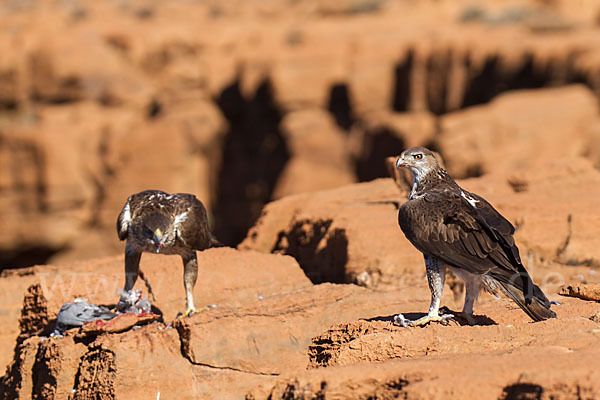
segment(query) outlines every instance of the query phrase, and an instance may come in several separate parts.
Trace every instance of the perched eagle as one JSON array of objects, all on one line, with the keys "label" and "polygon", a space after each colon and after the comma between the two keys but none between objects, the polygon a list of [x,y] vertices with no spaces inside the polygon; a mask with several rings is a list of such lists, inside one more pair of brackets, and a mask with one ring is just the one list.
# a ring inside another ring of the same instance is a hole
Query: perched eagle
[{"label": "perched eagle", "polygon": [[[202,203],[193,194],[181,193],[170,194],[157,190],[148,190],[130,196],[118,216],[117,225],[118,236],[120,240],[127,240],[125,250],[125,279],[124,292],[129,292],[133,287],[137,279],[139,270],[139,264],[142,252],[150,252],[171,255],[176,254],[181,256],[184,266],[184,285],[186,293],[186,315],[194,312],[193,289],[197,280],[198,270],[196,250],[203,250],[219,243],[211,235],[209,230],[206,210]],[[122,307],[121,300],[117,308]]]},{"label": "perched eagle", "polygon": [[424,255],[427,276],[431,294],[431,302],[428,315],[407,324],[413,326],[424,325],[430,322],[445,322],[452,315],[439,316],[439,307],[444,285],[446,265],[465,281],[466,289],[465,301],[462,313],[472,322],[473,305],[482,287],[494,293],[498,289],[514,301],[536,322],[557,316],[550,309],[550,303],[542,291],[532,281],[521,261],[513,236],[515,229],[491,204],[481,197],[463,189],[441,168],[432,152],[424,147],[416,147],[404,151],[395,163],[397,168],[404,167],[409,169],[413,176],[413,185],[408,201],[399,208],[398,222],[407,239]]}]

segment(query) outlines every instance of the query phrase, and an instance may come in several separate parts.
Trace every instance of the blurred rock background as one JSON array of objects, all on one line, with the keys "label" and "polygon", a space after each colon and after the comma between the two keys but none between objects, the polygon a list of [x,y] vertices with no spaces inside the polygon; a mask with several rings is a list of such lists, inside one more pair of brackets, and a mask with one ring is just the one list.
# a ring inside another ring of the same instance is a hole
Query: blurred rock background
[{"label": "blurred rock background", "polygon": [[450,173],[461,179],[539,165],[550,160],[566,162],[573,158],[587,158],[597,167],[600,162],[600,122],[597,105],[600,87],[600,3],[592,0],[467,1],[459,0],[300,0],[202,1],[110,0],[89,2],[72,0],[27,1],[0,1],[0,265],[2,269],[112,255],[123,251],[115,232],[116,217],[129,194],[145,189],[195,193],[207,206],[215,236],[232,247],[241,242],[267,202],[291,194],[340,186],[387,176],[384,159],[417,144],[431,147],[443,156]]}]

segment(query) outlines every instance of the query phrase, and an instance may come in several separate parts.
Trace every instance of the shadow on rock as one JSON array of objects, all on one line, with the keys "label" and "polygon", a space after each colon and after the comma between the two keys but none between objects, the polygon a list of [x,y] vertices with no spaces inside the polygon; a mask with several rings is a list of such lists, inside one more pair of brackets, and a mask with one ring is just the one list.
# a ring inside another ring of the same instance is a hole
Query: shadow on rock
[{"label": "shadow on rock", "polygon": [[[460,312],[454,311],[446,307],[441,307],[440,311],[440,315],[452,314],[454,319],[459,326],[483,326],[498,325],[496,321],[484,315],[474,315],[475,324],[470,323]],[[408,320],[413,321],[428,315],[425,313],[409,312],[401,314]],[[388,316],[380,316],[363,320],[370,322],[380,321],[393,323],[395,315]]]},{"label": "shadow on rock", "polygon": [[289,229],[281,233],[274,250],[293,257],[297,260],[308,278],[315,284],[326,282],[337,283],[346,283],[346,266],[348,259],[348,240],[345,229],[332,228],[333,220],[304,220],[297,222]]}]

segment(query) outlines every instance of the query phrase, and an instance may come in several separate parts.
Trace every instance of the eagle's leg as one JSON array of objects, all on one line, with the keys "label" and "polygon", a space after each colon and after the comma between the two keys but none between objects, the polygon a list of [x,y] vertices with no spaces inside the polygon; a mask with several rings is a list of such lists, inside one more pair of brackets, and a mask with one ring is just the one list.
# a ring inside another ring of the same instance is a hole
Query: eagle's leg
[{"label": "eagle's leg", "polygon": [[[137,280],[139,272],[139,265],[141,257],[141,252],[136,251],[130,246],[126,244],[125,253],[125,282],[123,291],[126,292],[132,290]],[[122,310],[125,306],[124,302],[120,299],[116,307],[117,310]]]},{"label": "eagle's leg", "polygon": [[481,287],[481,282],[479,277],[470,273],[469,275],[464,277],[465,283],[465,300],[464,305],[462,311],[462,317],[464,317],[470,325],[475,325],[476,321],[473,316],[473,309],[474,303],[478,297]]},{"label": "eagle's leg", "polygon": [[129,246],[126,246],[125,253],[125,280],[124,291],[128,291],[133,289],[138,277],[139,271],[139,264],[141,257],[141,253],[134,250]]},{"label": "eagle's leg", "polygon": [[194,307],[193,290],[197,280],[198,272],[198,265],[197,256],[195,252],[188,255],[182,255],[182,258],[184,266],[184,284],[186,295],[186,311],[184,316],[188,316],[196,311]]},{"label": "eagle's leg", "polygon": [[401,315],[394,317],[394,321],[398,324],[404,326],[424,326],[431,322],[438,322],[445,324],[452,320],[453,314],[439,315],[439,308],[444,289],[446,267],[444,263],[434,257],[429,256],[425,256],[426,271],[430,290],[431,292],[431,301],[428,313],[427,315],[419,319],[412,321],[408,321]]}]

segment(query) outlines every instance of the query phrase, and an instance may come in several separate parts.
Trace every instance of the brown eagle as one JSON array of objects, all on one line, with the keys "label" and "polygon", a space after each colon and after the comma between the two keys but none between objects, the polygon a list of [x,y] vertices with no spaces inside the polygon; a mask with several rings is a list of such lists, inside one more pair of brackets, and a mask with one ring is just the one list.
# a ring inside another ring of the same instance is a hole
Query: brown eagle
[{"label": "brown eagle", "polygon": [[466,288],[465,303],[462,311],[469,321],[473,321],[473,305],[482,287],[494,293],[499,289],[510,298],[535,321],[557,317],[550,309],[550,302],[538,286],[533,283],[521,261],[513,235],[515,230],[511,223],[506,219],[483,198],[462,188],[441,168],[432,152],[424,147],[415,147],[404,151],[395,163],[397,168],[404,167],[409,169],[413,176],[413,185],[408,201],[399,208],[398,222],[407,239],[424,255],[427,276],[431,294],[431,301],[428,315],[415,321],[406,321],[400,314],[395,321],[403,325],[417,326],[433,322],[446,322],[452,315],[439,316],[439,307],[444,285],[446,265],[465,281]]},{"label": "brown eagle", "polygon": [[127,292],[132,289],[137,279],[139,271],[139,264],[142,252],[150,252],[171,255],[176,254],[181,256],[184,267],[184,284],[186,295],[186,316],[194,312],[193,290],[198,276],[198,265],[196,251],[201,251],[219,243],[210,235],[206,210],[203,204],[193,194],[181,193],[170,194],[156,190],[147,190],[130,196],[118,216],[117,225],[118,236],[120,240],[127,240],[125,250],[125,280],[124,291]]}]

